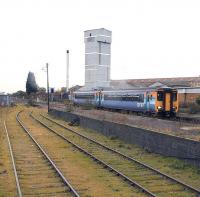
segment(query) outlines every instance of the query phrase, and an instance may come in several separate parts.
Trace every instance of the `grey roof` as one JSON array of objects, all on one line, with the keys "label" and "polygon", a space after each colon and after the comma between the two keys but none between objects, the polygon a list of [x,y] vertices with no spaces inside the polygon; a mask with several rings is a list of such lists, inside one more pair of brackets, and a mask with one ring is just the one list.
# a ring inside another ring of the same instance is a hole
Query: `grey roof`
[{"label": "grey roof", "polygon": [[[174,88],[200,88],[200,77],[178,77],[176,78],[158,78],[140,79],[136,79],[116,80],[111,80],[110,85],[110,87],[104,87],[98,89],[109,90],[127,90],[141,88],[161,88],[159,87],[165,88],[169,87]],[[88,91],[95,90],[88,87],[84,86],[80,88],[79,91]]]},{"label": "grey roof", "polygon": [[140,87],[153,87],[158,86],[177,87],[200,87],[200,77],[179,77],[175,78],[158,78],[140,79],[136,79],[118,80],[112,80],[111,82],[111,86],[113,87],[117,87],[121,89],[127,88]]}]

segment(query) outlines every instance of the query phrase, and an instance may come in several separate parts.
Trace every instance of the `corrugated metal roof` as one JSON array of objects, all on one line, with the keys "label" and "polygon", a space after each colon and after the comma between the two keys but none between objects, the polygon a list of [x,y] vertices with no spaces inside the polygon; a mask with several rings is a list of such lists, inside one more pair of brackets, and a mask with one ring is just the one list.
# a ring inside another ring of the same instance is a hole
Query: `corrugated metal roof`
[{"label": "corrugated metal roof", "polygon": [[111,82],[111,86],[116,87],[114,86],[119,86],[119,88],[123,88],[123,86],[136,87],[148,87],[153,85],[157,83],[158,84],[162,84],[166,86],[173,87],[200,87],[200,77],[179,77],[175,78],[158,78],[140,79],[135,79],[117,80],[112,80]]}]

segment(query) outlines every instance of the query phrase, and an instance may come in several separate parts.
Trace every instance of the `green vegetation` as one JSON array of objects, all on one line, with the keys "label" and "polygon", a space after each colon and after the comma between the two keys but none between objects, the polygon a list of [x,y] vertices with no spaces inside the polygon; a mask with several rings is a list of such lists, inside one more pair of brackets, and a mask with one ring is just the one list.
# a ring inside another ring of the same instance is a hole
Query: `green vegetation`
[{"label": "green vegetation", "polygon": [[28,74],[26,85],[26,92],[29,96],[31,93],[36,93],[38,91],[38,87],[36,83],[34,73],[30,72]]},{"label": "green vegetation", "polygon": [[[182,160],[177,159],[172,157],[168,157],[162,156],[158,154],[151,153],[147,150],[141,148],[136,145],[130,144],[128,144],[118,139],[114,136],[107,137],[95,131],[89,129],[85,129],[80,127],[76,127],[76,130],[81,133],[106,145],[119,151],[140,161],[144,162],[149,165],[161,171],[181,180],[195,187],[200,189],[200,170],[197,168],[189,164]],[[57,119],[57,121],[63,123],[67,125],[66,122]]]}]

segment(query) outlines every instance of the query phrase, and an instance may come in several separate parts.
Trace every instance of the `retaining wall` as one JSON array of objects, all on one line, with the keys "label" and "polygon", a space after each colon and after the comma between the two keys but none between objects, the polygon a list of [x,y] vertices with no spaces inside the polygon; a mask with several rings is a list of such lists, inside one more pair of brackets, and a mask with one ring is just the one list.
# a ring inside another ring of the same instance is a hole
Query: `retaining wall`
[{"label": "retaining wall", "polygon": [[196,164],[200,166],[200,142],[192,140],[182,138],[174,136],[156,132],[144,129],[126,125],[110,122],[109,121],[93,119],[82,116],[77,115],[69,112],[60,111],[53,109],[50,112],[50,114],[54,115],[63,119],[63,120],[70,121],[77,119],[80,121],[80,126],[83,127],[92,129],[97,131],[105,135],[110,136],[115,136],[124,141],[128,143],[136,144],[143,148],[144,148],[152,152],[161,154],[167,156],[173,156],[179,158],[190,160],[191,162]]}]

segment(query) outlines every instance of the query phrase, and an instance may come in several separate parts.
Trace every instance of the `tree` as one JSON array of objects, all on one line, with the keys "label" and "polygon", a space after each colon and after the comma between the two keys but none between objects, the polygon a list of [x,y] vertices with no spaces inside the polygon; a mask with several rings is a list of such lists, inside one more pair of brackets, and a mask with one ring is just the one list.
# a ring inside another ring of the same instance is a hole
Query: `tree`
[{"label": "tree", "polygon": [[20,90],[16,92],[11,95],[17,97],[22,98],[26,98],[27,95],[26,92],[25,92],[21,90]]},{"label": "tree", "polygon": [[38,89],[38,93],[46,93],[46,88],[42,87],[39,87]]},{"label": "tree", "polygon": [[31,93],[36,93],[38,89],[38,87],[36,83],[34,73],[30,72],[28,74],[26,85],[26,92],[29,96]]}]

